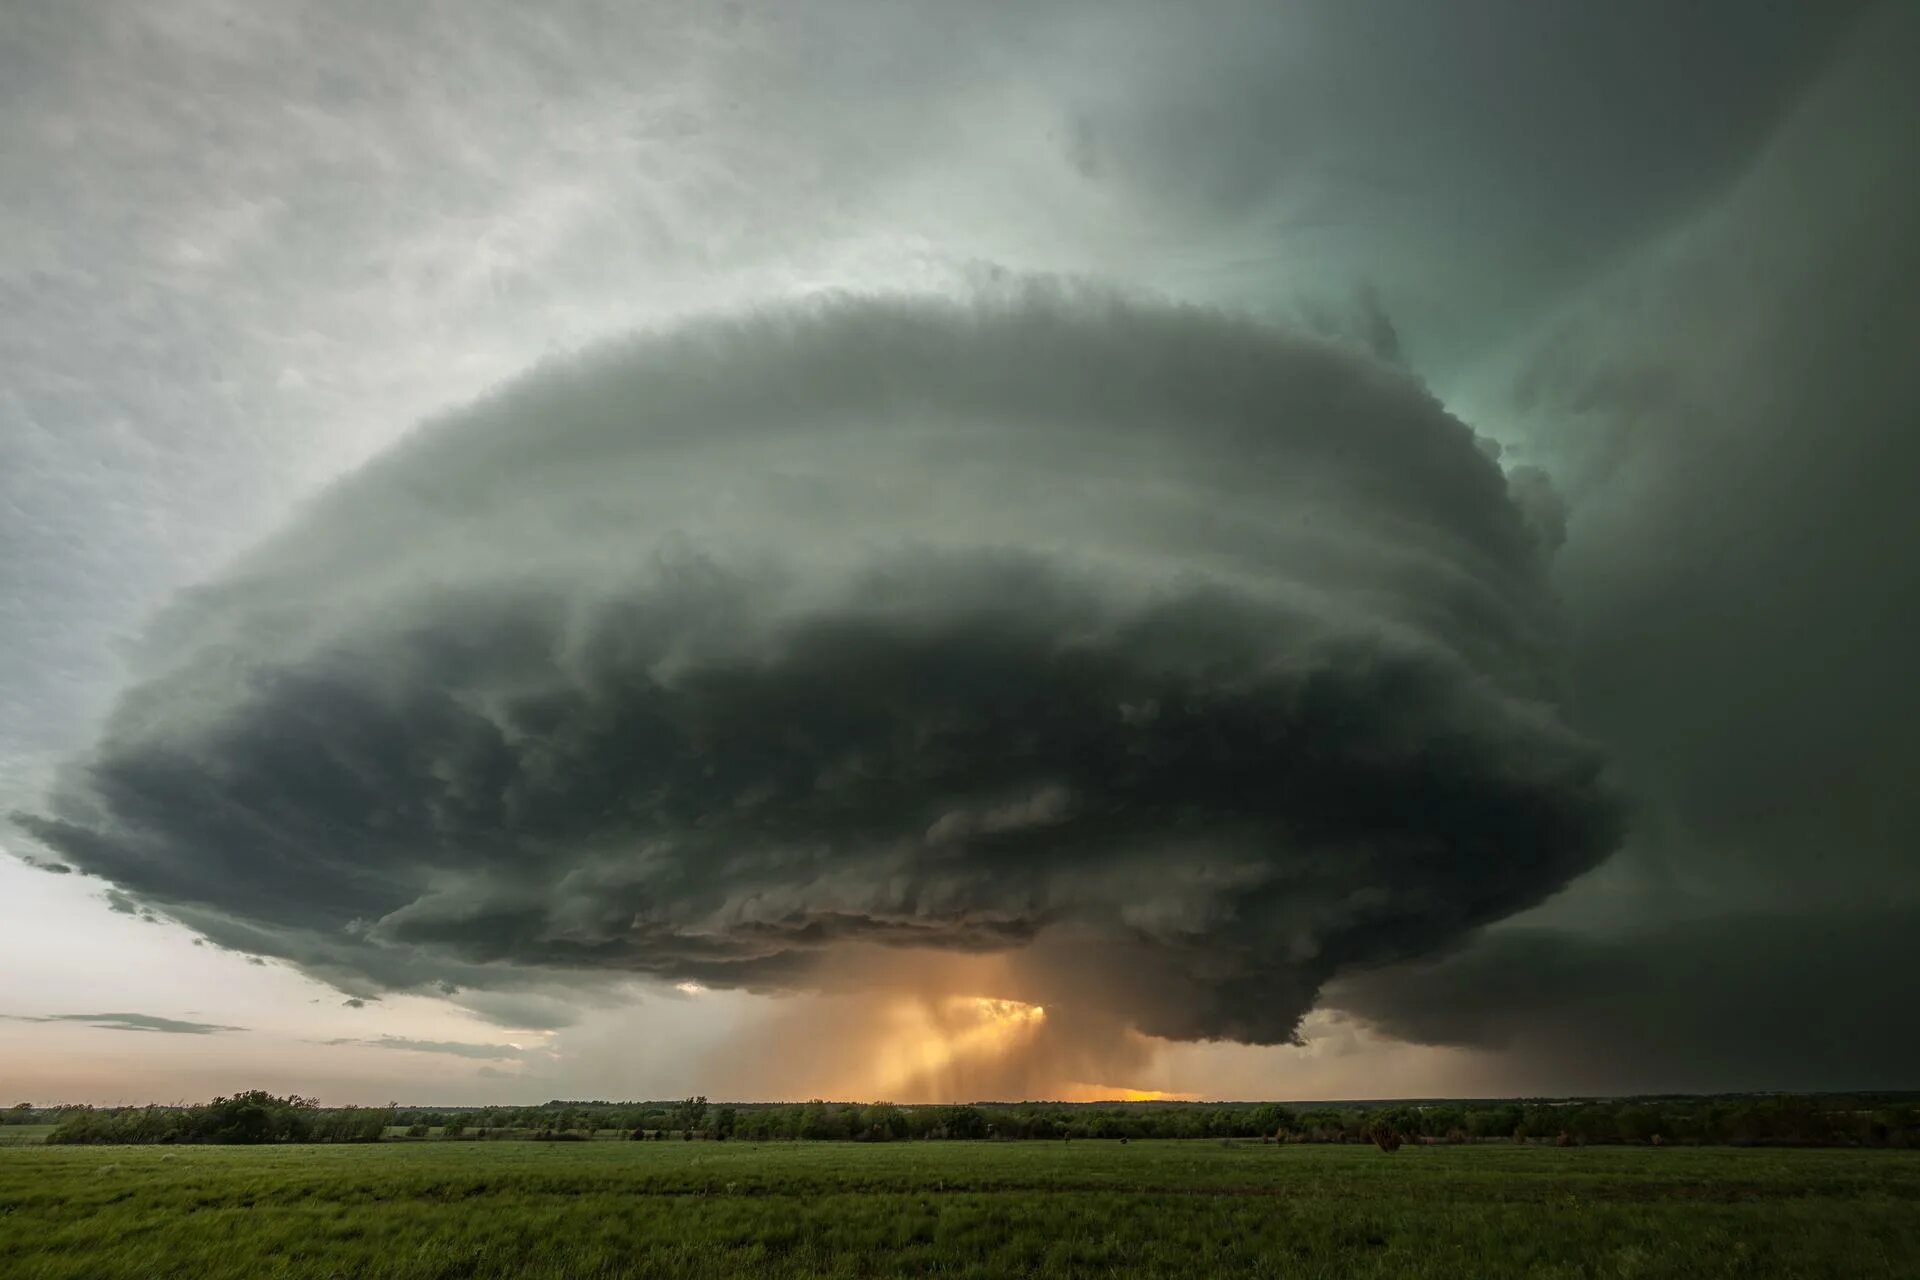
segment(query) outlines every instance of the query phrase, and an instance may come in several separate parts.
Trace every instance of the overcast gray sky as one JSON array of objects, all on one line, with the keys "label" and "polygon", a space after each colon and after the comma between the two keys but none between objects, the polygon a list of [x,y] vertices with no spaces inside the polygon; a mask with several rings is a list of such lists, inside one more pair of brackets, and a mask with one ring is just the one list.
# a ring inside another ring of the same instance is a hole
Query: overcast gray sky
[{"label": "overcast gray sky", "polygon": [[1920,444],[1920,180],[1911,161],[1920,16],[1910,4],[1541,3],[550,5],[23,2],[0,11],[0,807],[0,1094],[142,1100],[265,1085],[347,1099],[1166,1091],[1236,1097],[1910,1085],[1920,1045],[1897,1006],[1920,936],[1920,710],[1905,658],[1920,627]]}]

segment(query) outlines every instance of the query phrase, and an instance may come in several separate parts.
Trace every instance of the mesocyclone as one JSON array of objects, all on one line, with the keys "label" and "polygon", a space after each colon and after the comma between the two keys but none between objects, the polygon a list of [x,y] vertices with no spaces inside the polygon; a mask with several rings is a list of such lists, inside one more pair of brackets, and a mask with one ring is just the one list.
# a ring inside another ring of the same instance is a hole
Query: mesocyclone
[{"label": "mesocyclone", "polygon": [[1614,847],[1620,824],[1597,754],[1556,712],[1556,628],[1540,537],[1488,449],[1412,378],[1338,346],[1211,312],[1031,283],[970,300],[843,297],[688,324],[554,364],[433,423],[332,488],[227,574],[176,599],[150,629],[132,683],[95,744],[24,824],[69,861],[220,940],[357,982],[489,984],[546,972],[635,974],[771,990],[859,980],[833,956],[913,950],[1010,956],[1008,998],[1083,1007],[1162,1037],[1286,1041],[1326,980],[1348,968],[1434,951],[1555,891]]}]

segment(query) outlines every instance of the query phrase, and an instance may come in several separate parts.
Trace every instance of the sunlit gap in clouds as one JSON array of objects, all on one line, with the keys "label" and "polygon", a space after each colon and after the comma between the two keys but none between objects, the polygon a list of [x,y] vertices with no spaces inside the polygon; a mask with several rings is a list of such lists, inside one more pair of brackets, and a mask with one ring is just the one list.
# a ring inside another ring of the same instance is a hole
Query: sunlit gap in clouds
[{"label": "sunlit gap in clouds", "polygon": [[1139,1068],[1155,1057],[1150,1038],[1123,1031],[1118,1054],[1108,1055],[1085,1041],[1085,1031],[1051,1018],[1047,1006],[1001,996],[915,993],[872,1002],[867,1040],[861,1054],[825,1092],[837,1097],[926,1103],[1047,1098],[1073,1102],[1178,1100],[1192,1096],[1106,1080]]},{"label": "sunlit gap in clouds", "polygon": [[950,1074],[956,1066],[972,1060],[997,1058],[1029,1048],[1045,1023],[1046,1011],[1042,1006],[986,996],[950,996],[943,999],[904,998],[887,1009],[887,1027],[877,1048],[874,1083],[879,1094],[886,1097],[918,1091]]},{"label": "sunlit gap in clouds", "polygon": [[[878,1097],[957,1101],[967,1097],[964,1084],[1036,1054],[1049,1017],[1045,1006],[1000,997],[955,995],[936,999],[921,997],[902,999],[886,1010],[886,1023],[876,1055],[873,1091]],[[1182,1100],[1192,1095],[1090,1081],[1062,1080],[1047,1085],[1047,1096],[1069,1102]]]},{"label": "sunlit gap in clouds", "polygon": [[1079,1004],[1045,1002],[1023,970],[1020,951],[983,955],[955,955],[911,949],[876,954],[873,948],[850,948],[825,962],[820,993],[794,994],[769,1002],[703,1064],[700,1076],[711,1092],[724,1096],[930,1103],[1039,1100],[1091,1101],[1178,1098],[1157,1068],[1165,1042],[1132,1029],[1122,1020]]}]

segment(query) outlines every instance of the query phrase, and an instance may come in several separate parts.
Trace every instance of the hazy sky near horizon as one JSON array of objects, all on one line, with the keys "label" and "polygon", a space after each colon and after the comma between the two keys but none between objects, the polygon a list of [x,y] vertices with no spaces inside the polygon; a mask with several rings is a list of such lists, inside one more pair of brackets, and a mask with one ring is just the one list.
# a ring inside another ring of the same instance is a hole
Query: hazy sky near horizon
[{"label": "hazy sky near horizon", "polygon": [[[1419,3],[618,5],[26,3],[0,16],[0,814],[0,1099],[147,1100],[270,1086],[339,1101],[1159,1090],[1221,1098],[1913,1086],[1920,1034],[1898,1016],[1920,951],[1920,703],[1906,657],[1919,630],[1920,178],[1911,162],[1920,14],[1912,4]],[[976,996],[1045,1005],[1045,1029],[1000,1026]]]}]

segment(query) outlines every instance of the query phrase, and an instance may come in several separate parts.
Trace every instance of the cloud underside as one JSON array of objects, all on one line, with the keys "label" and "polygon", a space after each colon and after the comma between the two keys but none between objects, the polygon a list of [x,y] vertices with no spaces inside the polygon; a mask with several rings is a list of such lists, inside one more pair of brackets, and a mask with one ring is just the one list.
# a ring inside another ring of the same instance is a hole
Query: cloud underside
[{"label": "cloud underside", "polygon": [[1346,976],[1328,988],[1326,1000],[1404,1041],[1500,1051],[1512,1080],[1552,1081],[1559,1090],[1661,1092],[1711,1087],[1736,1090],[1909,1088],[1920,1053],[1920,1029],[1907,1013],[1914,937],[1920,936],[1920,909],[1904,908],[1810,917],[1749,913],[1685,922],[1606,939],[1541,928],[1499,931],[1450,958]]},{"label": "cloud underside", "polygon": [[47,811],[20,820],[64,859],[230,945],[280,956],[342,981],[497,988],[552,975],[639,974],[767,990],[819,985],[826,957],[847,946],[1017,953],[1032,991],[1089,1004],[1159,1035],[1285,1041],[1325,980],[1348,966],[1423,954],[1546,896],[1608,853],[1618,832],[1595,752],[1556,718],[1554,621],[1543,584],[1543,529],[1474,435],[1406,376],[1341,349],[1216,316],[1033,285],[965,304],[852,299],[679,329],[546,370],[427,428],[331,492],[222,579],[178,598],[153,627],[132,686],[94,749],[67,769]]}]

